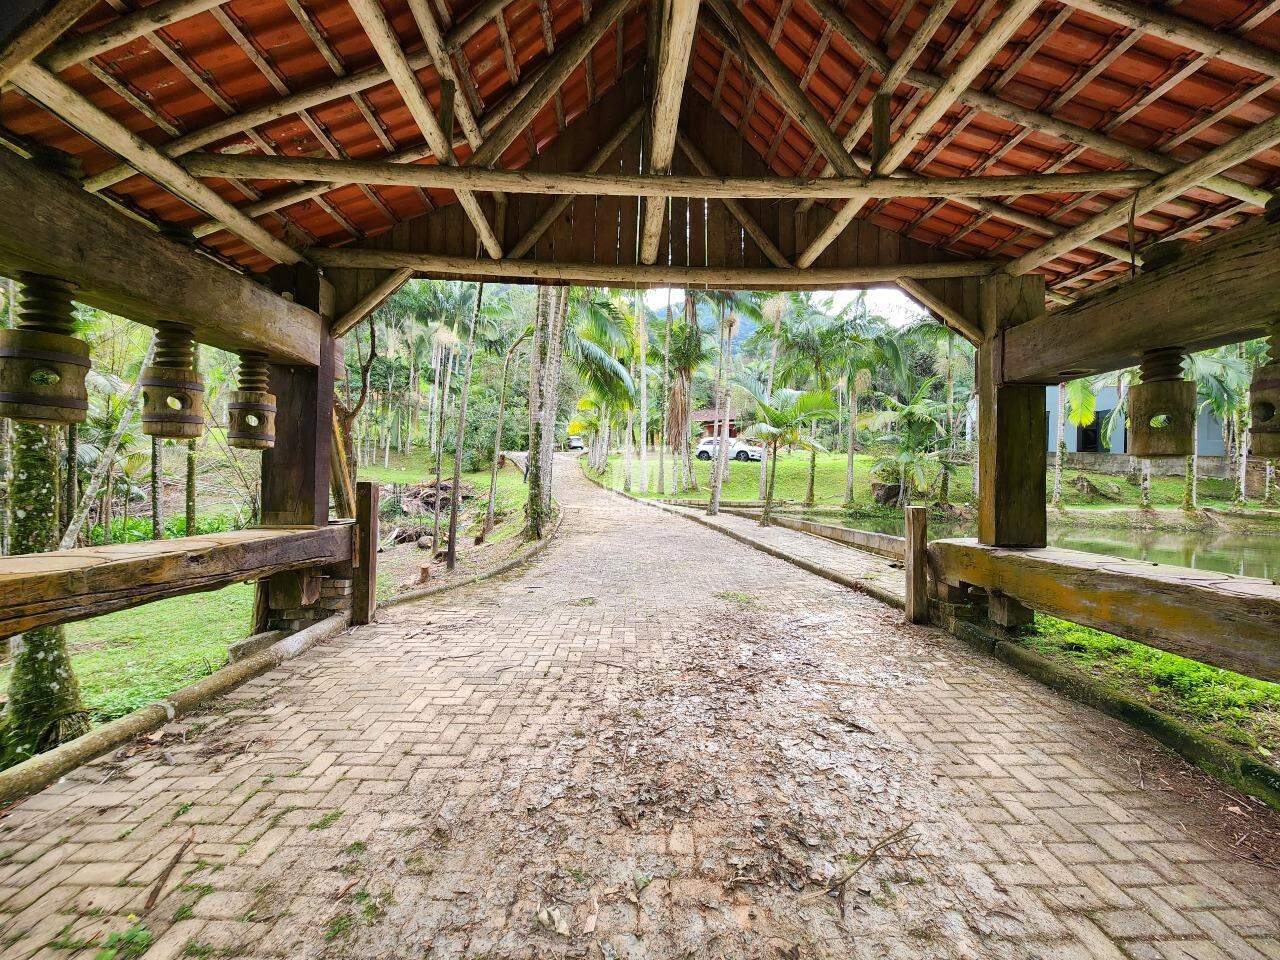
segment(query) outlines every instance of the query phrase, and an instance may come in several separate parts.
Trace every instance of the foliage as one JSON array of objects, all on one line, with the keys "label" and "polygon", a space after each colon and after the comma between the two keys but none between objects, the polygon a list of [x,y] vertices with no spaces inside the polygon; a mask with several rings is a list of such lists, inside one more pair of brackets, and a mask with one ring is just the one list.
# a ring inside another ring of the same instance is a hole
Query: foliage
[{"label": "foliage", "polygon": [[[113,517],[110,526],[110,543],[137,542],[153,539],[150,517],[130,516],[127,526],[122,517]],[[204,535],[242,529],[245,525],[243,518],[236,514],[198,514],[194,535]],[[186,536],[186,516],[168,517],[164,523],[164,535],[166,539]],[[102,524],[95,524],[89,531],[89,541],[93,546],[105,543]]]},{"label": "foliage", "polygon": [[1226,740],[1245,747],[1272,763],[1280,751],[1280,685],[1250,678],[1082,626],[1038,615],[1033,626],[1025,628],[1021,640],[1045,656],[1078,666],[1105,683]]}]

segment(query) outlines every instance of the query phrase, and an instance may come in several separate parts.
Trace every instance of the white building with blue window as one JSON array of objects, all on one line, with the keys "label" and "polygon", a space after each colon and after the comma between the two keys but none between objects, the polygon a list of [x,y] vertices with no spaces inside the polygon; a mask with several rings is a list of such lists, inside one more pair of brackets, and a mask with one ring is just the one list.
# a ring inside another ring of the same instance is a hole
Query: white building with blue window
[{"label": "white building with blue window", "polygon": [[[1117,389],[1113,386],[1100,389],[1097,393],[1095,420],[1088,427],[1072,424],[1068,416],[1064,436],[1067,453],[1126,454],[1126,431],[1123,422],[1117,419],[1108,437],[1103,435],[1107,419],[1117,402]],[[1223,456],[1225,452],[1221,422],[1207,410],[1201,410],[1197,422],[1199,455],[1207,457]],[[1053,452],[1057,436],[1058,386],[1049,386],[1046,390],[1046,414],[1048,422],[1048,451]]]}]

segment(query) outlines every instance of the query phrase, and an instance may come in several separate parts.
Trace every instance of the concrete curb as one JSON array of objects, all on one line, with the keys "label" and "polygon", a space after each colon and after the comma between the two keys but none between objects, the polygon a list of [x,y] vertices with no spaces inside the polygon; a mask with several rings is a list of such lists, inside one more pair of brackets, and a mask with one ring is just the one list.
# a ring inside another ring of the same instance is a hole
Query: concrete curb
[{"label": "concrete curb", "polygon": [[378,608],[394,607],[406,603],[445,593],[462,587],[477,584],[507,572],[527,562],[536,556],[555,539],[559,532],[563,518],[563,508],[556,504],[556,516],[554,524],[550,532],[540,540],[524,548],[515,555],[497,566],[468,578],[432,587],[424,587],[406,591],[378,604]]},{"label": "concrete curb", "polygon": [[689,514],[678,508],[662,502],[647,500],[609,487],[600,480],[589,475],[584,468],[582,476],[607,492],[685,519],[698,524],[769,556],[789,563],[814,575],[867,595],[897,609],[904,609],[905,600],[893,593],[788,553],[770,545],[735,531],[724,528],[703,517]]},{"label": "concrete curb", "polygon": [[95,729],[76,739],[0,772],[0,808],[39,791],[75,768],[139,736],[153,731],[224,693],[331,638],[349,626],[350,614],[344,611],[274,643],[265,650],[228,665],[154,703]]}]

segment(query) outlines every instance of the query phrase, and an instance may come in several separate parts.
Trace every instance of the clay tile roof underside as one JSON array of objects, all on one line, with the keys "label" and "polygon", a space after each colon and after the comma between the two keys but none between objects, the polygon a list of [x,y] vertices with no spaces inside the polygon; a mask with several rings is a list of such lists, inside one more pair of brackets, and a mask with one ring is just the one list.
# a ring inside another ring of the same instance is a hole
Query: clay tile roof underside
[{"label": "clay tile roof underside", "polygon": [[[1078,8],[1099,9],[1097,0],[1073,0],[1074,6],[1045,1],[1027,18],[969,88],[1185,163],[1280,113],[1280,75],[1258,72]],[[154,146],[344,77],[380,67],[378,56],[347,0],[207,0],[200,11],[60,70],[62,80]],[[376,159],[422,146],[423,138],[393,83],[388,81],[275,116],[200,146],[207,150]],[[1122,170],[1130,163],[961,102],[953,104],[907,156],[902,172],[938,176]],[[839,137],[843,137],[876,94],[882,76],[805,0],[744,0],[739,9],[785,64]],[[593,0],[514,0],[460,45],[453,60],[463,91],[479,122],[589,19]],[[812,140],[762,84],[703,27],[695,38],[688,88],[710,101],[778,175],[817,175],[826,166]],[[357,242],[455,199],[449,191],[341,185],[256,218],[262,226],[299,247]],[[1042,244],[1048,236],[992,212],[950,200],[896,199],[867,203],[857,215],[946,250],[972,257],[1014,258]],[[501,157],[501,166],[520,167],[646,56],[648,9],[636,2]],[[1153,238],[1200,237],[1260,213],[1258,205],[1199,186],[1137,217],[1132,226],[1105,235],[1116,246],[1140,246]],[[147,218],[195,229],[202,242],[229,261],[257,271],[271,262],[235,235],[206,227],[208,217],[142,175],[106,187],[105,193]],[[117,166],[117,158],[11,87],[0,98],[0,128],[18,143],[48,145],[77,156],[89,179]],[[1157,8],[1249,42],[1269,54],[1280,51],[1280,0],[1176,0]],[[835,5],[889,64],[898,57],[937,0],[837,0]],[[1006,0],[957,0],[914,64],[916,71],[946,77],[1007,5]],[[1120,193],[1009,197],[1002,204],[1066,228],[1127,197]],[[1128,265],[1082,246],[1041,266],[1052,287],[1067,295],[1128,269]],[[383,8],[433,107],[439,103],[440,83],[407,0],[385,0]],[[1280,150],[1273,146],[1224,173],[1231,180],[1269,192],[1280,186]],[[204,181],[231,204],[242,206],[297,188],[297,183]],[[134,0],[104,0],[60,41],[65,44],[149,5]],[[931,92],[907,80],[892,91],[893,130],[903,131]],[[470,1],[424,0],[446,35],[476,7]],[[870,152],[869,132],[854,151]]]}]

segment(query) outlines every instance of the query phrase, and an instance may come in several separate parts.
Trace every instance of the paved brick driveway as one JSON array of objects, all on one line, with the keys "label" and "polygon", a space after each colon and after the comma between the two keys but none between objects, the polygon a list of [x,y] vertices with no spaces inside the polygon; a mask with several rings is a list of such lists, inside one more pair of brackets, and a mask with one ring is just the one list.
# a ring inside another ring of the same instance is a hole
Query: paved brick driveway
[{"label": "paved brick driveway", "polygon": [[274,671],[132,751],[91,765],[8,813],[0,824],[0,958],[95,956],[112,932],[151,933],[150,957],[984,957],[1280,958],[1279,876],[1247,861],[1181,786],[1199,777],[1111,720],[1074,705],[933,630],[902,627],[899,613],[685,521],[598,491],[563,463],[558,486],[568,512],[562,539],[518,576],[398,609]]}]

